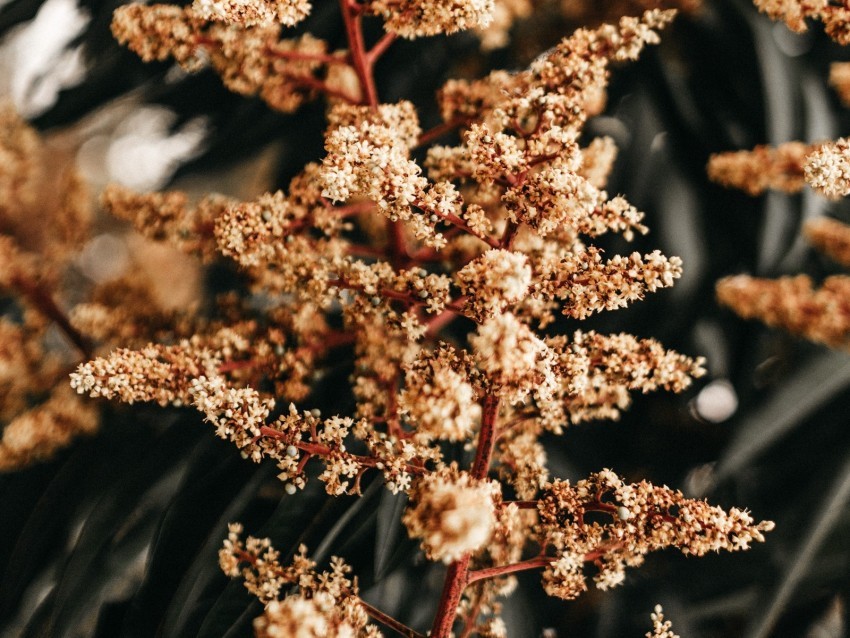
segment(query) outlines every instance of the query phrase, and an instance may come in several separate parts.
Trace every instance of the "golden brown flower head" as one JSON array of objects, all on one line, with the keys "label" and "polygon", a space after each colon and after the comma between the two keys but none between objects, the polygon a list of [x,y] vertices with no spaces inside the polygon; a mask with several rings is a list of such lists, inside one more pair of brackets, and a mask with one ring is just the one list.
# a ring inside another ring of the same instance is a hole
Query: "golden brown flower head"
[{"label": "golden brown flower head", "polygon": [[491,319],[480,325],[476,333],[468,338],[473,349],[475,362],[486,377],[492,391],[503,397],[510,403],[518,403],[533,394],[544,399],[550,397],[557,383],[555,372],[555,356],[545,343],[514,315],[506,312]]},{"label": "golden brown flower head", "polygon": [[[585,561],[594,561],[600,570],[594,579],[598,588],[607,589],[621,583],[625,576],[625,567],[642,564],[645,554],[668,547],[678,547],[683,553],[700,556],[718,550],[736,551],[748,549],[751,543],[764,541],[763,532],[772,530],[775,525],[767,520],[756,524],[746,511],[733,508],[727,512],[704,501],[685,498],[681,492],[665,487],[657,487],[645,481],[627,485],[611,470],[604,470],[572,485],[566,481],[555,481],[547,485],[538,507],[540,541],[557,550],[557,557],[544,571],[544,582],[547,593],[560,598],[574,598],[586,589],[583,568]],[[603,523],[586,516],[591,512],[602,512],[608,519]]]}]

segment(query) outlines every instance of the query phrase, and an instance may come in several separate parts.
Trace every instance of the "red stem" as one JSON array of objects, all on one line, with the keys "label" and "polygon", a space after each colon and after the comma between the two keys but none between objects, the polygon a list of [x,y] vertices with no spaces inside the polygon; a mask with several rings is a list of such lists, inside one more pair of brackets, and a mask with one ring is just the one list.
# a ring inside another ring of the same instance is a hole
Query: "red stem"
[{"label": "red stem", "polygon": [[472,476],[478,479],[485,479],[488,474],[496,438],[496,425],[499,408],[499,396],[489,395],[485,399],[483,407],[482,422],[475,459],[472,470]]},{"label": "red stem", "polygon": [[373,47],[373,48],[366,53],[366,61],[371,69],[377,61],[387,50],[397,38],[396,33],[385,33]]},{"label": "red stem", "polygon": [[416,148],[428,145],[458,128],[470,121],[465,118],[458,118],[440,124],[420,134]]},{"label": "red stem", "polygon": [[480,580],[503,576],[511,573],[544,567],[553,561],[553,557],[543,556],[538,556],[527,560],[507,565],[493,567],[471,571],[467,577],[467,585]]},{"label": "red stem", "polygon": [[277,48],[273,46],[269,46],[267,50],[270,55],[277,58],[296,61],[315,62],[326,64],[340,64],[347,65],[346,59],[329,54],[311,53],[306,53],[295,50],[286,50]]},{"label": "red stem", "polygon": [[[448,638],[453,626],[462,594],[468,582],[469,565],[472,553],[467,553],[448,567],[443,590],[431,631],[430,638]],[[476,453],[471,472],[472,476],[478,479],[483,479],[488,475],[495,442],[499,407],[499,397],[494,395],[488,395],[484,402],[481,428]]]},{"label": "red stem", "polygon": [[378,98],[371,67],[369,62],[362,31],[362,17],[358,7],[350,0],[340,0],[340,6],[349,47],[351,63],[358,77],[366,103],[374,109],[378,104]]},{"label": "red stem", "polygon": [[386,227],[390,240],[387,249],[390,260],[396,268],[402,268],[409,259],[407,247],[404,235],[404,230],[400,221],[393,221],[388,219],[386,223]]},{"label": "red stem", "polygon": [[430,638],[447,638],[451,633],[460,599],[466,584],[469,562],[472,555],[466,554],[457,561],[450,564],[447,571],[437,613],[430,634]]},{"label": "red stem", "polygon": [[74,328],[64,311],[57,305],[49,293],[38,283],[24,277],[14,277],[11,283],[29,302],[38,311],[56,324],[78,350],[87,358],[92,358],[92,348],[87,338]]},{"label": "red stem", "polygon": [[516,505],[520,509],[538,509],[539,500],[516,500],[514,501],[503,501],[501,506]]},{"label": "red stem", "polygon": [[419,633],[369,604],[362,599],[358,597],[358,603],[370,617],[382,624],[392,629],[405,638],[425,638],[425,635]]}]

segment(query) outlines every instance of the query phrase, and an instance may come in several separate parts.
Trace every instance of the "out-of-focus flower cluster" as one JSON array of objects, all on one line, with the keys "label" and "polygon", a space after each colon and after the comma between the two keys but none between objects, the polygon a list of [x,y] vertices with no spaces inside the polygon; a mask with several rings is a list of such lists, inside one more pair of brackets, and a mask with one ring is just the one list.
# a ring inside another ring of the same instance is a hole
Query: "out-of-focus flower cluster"
[{"label": "out-of-focus flower cluster", "polygon": [[802,32],[807,30],[806,19],[813,19],[822,21],[827,34],[840,44],[850,44],[850,11],[844,3],[827,0],[754,0],[756,6],[764,13],[776,20],[782,20],[792,30],[796,32]]}]

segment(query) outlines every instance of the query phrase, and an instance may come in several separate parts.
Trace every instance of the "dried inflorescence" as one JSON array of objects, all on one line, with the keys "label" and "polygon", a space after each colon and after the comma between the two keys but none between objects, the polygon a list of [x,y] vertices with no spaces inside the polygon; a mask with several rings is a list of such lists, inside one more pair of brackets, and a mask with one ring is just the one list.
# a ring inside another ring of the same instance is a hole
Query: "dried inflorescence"
[{"label": "dried inflorescence", "polygon": [[129,221],[144,236],[157,241],[169,241],[187,253],[202,257],[207,262],[217,255],[215,243],[211,240],[212,232],[216,219],[230,206],[237,202],[223,196],[214,194],[205,197],[191,207],[186,194],[178,191],[141,194],[117,185],[111,185],[103,192],[101,200],[103,207],[115,217]]},{"label": "dried inflorescence", "polygon": [[844,106],[850,106],[850,63],[846,62],[834,62],[830,64],[829,83],[836,92]]},{"label": "dried inflorescence", "polygon": [[799,142],[789,142],[775,147],[764,145],[757,146],[750,151],[738,151],[721,153],[712,155],[708,163],[708,175],[710,179],[724,186],[741,189],[750,195],[758,195],[767,190],[778,190],[789,193],[799,192],[805,185],[804,165],[807,156],[818,149],[820,145],[812,145]]},{"label": "dried inflorescence", "polygon": [[720,280],[716,286],[718,301],[745,319],[757,319],[769,325],[829,346],[842,349],[850,346],[850,276],[838,275],[827,277],[817,288],[810,277],[801,275],[770,279],[752,277],[745,275],[737,275]]},{"label": "dried inflorescence", "polygon": [[[610,470],[604,470],[572,485],[567,481],[554,481],[546,486],[538,505],[540,519],[537,528],[540,545],[556,550],[556,557],[544,570],[544,586],[549,594],[562,598],[573,599],[587,588],[583,571],[585,561],[593,562],[599,570],[593,578],[598,588],[607,589],[622,582],[626,567],[641,565],[647,553],[673,546],[686,554],[699,556],[720,550],[733,551],[747,549],[752,542],[763,542],[763,533],[773,528],[773,522],[756,523],[746,511],[733,508],[727,512],[704,501],[685,498],[681,492],[646,482],[627,484]],[[601,522],[588,516],[595,511],[604,515],[605,521]]]},{"label": "dried inflorescence", "polygon": [[[322,93],[330,99],[323,161],[307,165],[286,188],[242,202],[215,196],[192,206],[181,192],[138,194],[112,186],[104,197],[107,207],[146,234],[208,260],[227,257],[244,271],[254,302],[235,303],[216,320],[176,315],[171,333],[165,312],[151,313],[149,339],[129,320],[131,348],[117,348],[79,367],[71,382],[83,395],[193,407],[249,460],[274,459],[288,496],[305,487],[314,463],[329,495],[360,494],[364,481],[380,478],[390,492],[410,497],[403,521],[428,558],[451,565],[431,635],[447,638],[457,613],[481,635],[504,635],[497,598],[510,592],[516,567],[546,569],[547,590],[562,597],[590,553],[603,564],[602,586],[619,583],[623,562],[638,563],[646,551],[672,544],[695,554],[723,547],[741,548],[769,525],[749,526],[744,512],[729,514],[648,484],[627,486],[605,473],[594,476],[641,527],[620,517],[580,553],[572,536],[584,523],[563,514],[566,501],[592,506],[564,482],[549,480],[542,434],[592,419],[617,418],[634,392],[683,391],[703,372],[702,362],[632,335],[577,332],[571,337],[547,337],[538,331],[559,313],[575,319],[620,308],[676,282],[683,262],[658,251],[607,256],[587,242],[608,232],[629,239],[647,232],[641,211],[604,189],[617,149],[608,137],[580,146],[585,121],[603,108],[610,64],[635,59],[670,21],[674,12],[655,10],[596,29],[580,29],[519,73],[495,72],[480,80],[447,82],[438,96],[444,124],[423,132],[413,103],[380,104],[372,71],[396,36],[415,37],[485,26],[494,8],[488,0],[381,1],[340,3],[349,49],[334,52],[310,35],[280,41],[280,25],[299,21],[309,8],[301,1],[222,0],[181,8],[159,5],[122,7],[112,27],[119,38],[146,59],[172,58],[192,69],[206,56],[233,91],[260,95],[274,108],[289,110]],[[285,568],[268,540],[242,539],[234,526],[220,557],[225,573],[239,577],[268,607],[255,624],[259,635],[375,635],[367,614],[398,630],[398,624],[361,601],[343,563],[334,560],[331,571],[319,575],[303,552]],[[281,400],[304,402],[326,364],[351,365],[352,414],[325,416]],[[113,336],[102,324],[119,316],[116,293],[74,315],[76,324]],[[382,17],[386,33],[367,50],[360,21],[365,14]],[[678,528],[662,520],[674,503],[689,515]],[[456,130],[455,145],[434,147],[432,141]],[[522,561],[532,544],[551,554]],[[474,449],[474,461],[464,469],[455,459]],[[617,534],[621,545],[606,544],[608,534]],[[502,500],[510,490],[523,501]],[[464,593],[465,584],[486,581]]]},{"label": "dried inflorescence", "polygon": [[[375,626],[369,623],[369,618],[360,603],[357,581],[349,577],[352,568],[336,556],[330,560],[330,571],[316,572],[316,563],[308,558],[306,548],[302,545],[290,564],[285,566],[279,562],[280,553],[273,548],[268,538],[261,539],[249,536],[243,541],[241,523],[229,524],[228,537],[219,553],[219,560],[222,570],[229,576],[243,578],[246,588],[266,605],[264,614],[256,619],[254,625],[258,636],[268,637],[289,636],[301,638],[317,638],[327,636],[342,638],[377,638],[380,634]],[[286,590],[290,590],[297,586],[299,593],[283,598]]]},{"label": "dried inflorescence", "polygon": [[835,199],[850,194],[850,140],[842,138],[832,142],[822,144],[813,152],[807,155],[804,167],[805,179],[813,188],[826,197]]},{"label": "dried inflorescence", "polygon": [[680,638],[672,629],[672,623],[668,620],[666,620],[661,605],[656,605],[650,616],[653,624],[653,629],[651,632],[647,632],[646,638]]},{"label": "dried inflorescence", "polygon": [[807,30],[806,19],[814,19],[822,21],[827,34],[840,44],[850,44],[850,10],[842,3],[835,3],[828,0],[753,0],[761,12],[765,13],[773,19],[784,21],[789,28],[796,32],[803,32]]},{"label": "dried inflorescence", "polygon": [[93,434],[99,428],[99,414],[95,407],[83,400],[63,386],[57,386],[47,400],[37,406],[22,413],[8,422],[3,429],[0,441],[0,472],[6,472],[28,466],[38,461],[52,457],[57,451],[67,446],[71,440],[79,436]]},{"label": "dried inflorescence", "polygon": [[844,138],[835,141],[810,144],[799,142],[789,142],[775,147],[759,146],[750,151],[741,151],[716,154],[710,158],[707,170],[710,179],[722,185],[743,190],[750,195],[758,195],[770,189],[793,193],[800,191],[807,183],[822,195],[834,199],[850,194],[850,143]]}]

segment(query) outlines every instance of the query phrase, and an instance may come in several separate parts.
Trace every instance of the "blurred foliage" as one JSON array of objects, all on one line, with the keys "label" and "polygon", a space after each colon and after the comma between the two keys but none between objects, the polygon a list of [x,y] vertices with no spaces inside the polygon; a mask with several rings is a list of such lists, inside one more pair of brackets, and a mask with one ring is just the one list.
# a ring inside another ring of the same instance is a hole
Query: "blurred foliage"
[{"label": "blurred foliage", "polygon": [[[599,317],[586,327],[656,337],[672,349],[708,356],[709,378],[731,380],[740,404],[734,417],[720,424],[700,422],[687,404],[696,395],[641,397],[621,422],[574,427],[549,445],[552,474],[574,479],[608,466],[630,479],[648,478],[727,505],[744,505],[778,525],[767,541],[747,553],[692,560],[672,552],[652,556],[644,568],[630,571],[624,586],[609,592],[592,591],[573,603],[545,597],[536,575],[522,575],[520,589],[506,602],[506,621],[514,636],[536,636],[549,627],[559,636],[640,637],[649,627],[649,612],[659,601],[683,638],[846,635],[850,597],[850,359],[732,316],[713,302],[714,281],[739,271],[768,276],[806,271],[819,277],[831,268],[797,240],[801,220],[826,210],[846,218],[846,206],[827,203],[811,195],[750,197],[709,184],[703,168],[710,153],[796,139],[819,140],[850,131],[850,117],[825,84],[829,62],[850,57],[817,30],[800,37],[758,15],[747,0],[707,0],[700,14],[680,19],[640,63],[616,71],[605,115],[590,123],[589,133],[613,135],[621,149],[609,191],[622,193],[648,214],[653,246],[684,257],[685,276],[675,288],[629,309]],[[102,435],[78,443],[51,462],[0,479],[0,630],[3,636],[246,636],[258,605],[240,585],[223,577],[215,559],[228,521],[241,520],[254,535],[268,535],[283,552],[304,541],[321,559],[337,553],[353,564],[366,598],[418,628],[428,625],[442,582],[442,567],[424,563],[398,523],[399,500],[372,488],[361,498],[326,499],[317,482],[295,498],[285,497],[271,465],[255,466],[234,454],[231,445],[215,439],[195,411],[111,407]],[[107,28],[115,1],[84,0],[93,18],[85,34],[88,76],[34,122],[42,129],[62,128],[126,91],[138,90],[144,102],[169,106],[181,115],[176,125],[202,113],[213,123],[205,152],[181,168],[177,178],[231,166],[257,154],[271,139],[281,141],[276,175],[281,184],[307,161],[321,156],[322,104],[314,104],[289,117],[269,112],[261,103],[228,93],[210,72],[166,81],[167,65],[145,65],[113,42]],[[432,93],[447,77],[482,74],[489,68],[519,68],[574,27],[547,14],[516,28],[516,47],[482,56],[472,35],[399,43],[378,69],[382,99],[411,98],[424,109],[425,125],[436,121]],[[341,368],[316,390],[309,403],[329,411],[346,411],[347,369]],[[337,45],[344,39],[332,3],[319,3],[306,28]],[[39,0],[13,0],[0,8],[0,34],[35,16]],[[221,266],[208,276],[213,289],[239,284],[232,272]]]}]

